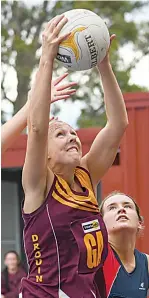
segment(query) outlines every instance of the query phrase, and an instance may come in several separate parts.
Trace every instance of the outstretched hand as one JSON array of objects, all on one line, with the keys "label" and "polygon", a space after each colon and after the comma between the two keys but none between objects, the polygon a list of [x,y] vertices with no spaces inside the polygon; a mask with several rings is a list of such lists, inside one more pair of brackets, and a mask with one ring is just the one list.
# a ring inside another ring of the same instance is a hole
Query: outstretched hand
[{"label": "outstretched hand", "polygon": [[76,89],[69,89],[72,87],[77,85],[77,83],[75,82],[69,82],[65,84],[61,85],[58,84],[69,75],[66,73],[62,75],[61,76],[54,80],[52,80],[51,93],[51,103],[53,103],[60,100],[65,99],[65,100],[67,99],[76,92]]},{"label": "outstretched hand", "polygon": [[[66,73],[62,75],[61,76],[54,80],[52,80],[51,89],[51,103],[53,103],[60,100],[64,99],[65,100],[67,99],[76,92],[76,89],[72,89],[70,88],[77,85],[77,83],[75,82],[69,82],[65,84],[61,85],[59,85],[68,75],[68,73]],[[32,88],[28,93],[28,99],[27,104],[29,104],[32,92],[33,87],[34,89],[34,84]]]},{"label": "outstretched hand", "polygon": [[108,63],[110,63],[109,53],[110,51],[111,45],[113,41],[116,37],[116,34],[112,34],[110,37],[110,45],[108,49],[107,53],[105,57],[105,58],[96,66],[100,68],[100,66],[102,66]]},{"label": "outstretched hand", "polygon": [[60,43],[67,38],[70,34],[70,32],[66,34],[66,33],[61,36],[59,36],[59,34],[61,30],[68,21],[68,20],[63,14],[55,17],[49,22],[46,24],[45,29],[42,34],[42,50],[41,61],[45,62],[49,61],[53,62],[54,58],[56,58],[57,53],[58,49]]}]

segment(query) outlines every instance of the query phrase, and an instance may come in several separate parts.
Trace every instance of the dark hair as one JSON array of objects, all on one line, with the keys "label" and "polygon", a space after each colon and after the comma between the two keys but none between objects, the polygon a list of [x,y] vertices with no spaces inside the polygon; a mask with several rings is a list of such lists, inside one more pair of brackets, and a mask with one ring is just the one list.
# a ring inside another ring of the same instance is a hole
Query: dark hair
[{"label": "dark hair", "polygon": [[144,222],[143,218],[140,214],[140,209],[135,200],[130,196],[123,193],[119,191],[114,191],[107,196],[105,198],[101,203],[99,209],[100,207],[100,212],[103,217],[103,210],[104,204],[107,199],[116,195],[123,195],[128,197],[132,200],[135,205],[135,208],[140,222],[142,223]]},{"label": "dark hair", "polygon": [[[6,265],[4,269],[2,272],[4,277],[5,283],[6,288],[8,292],[10,291],[9,284],[8,269]],[[20,260],[19,254],[15,251],[13,250],[8,251],[6,254],[5,252],[4,259],[5,259],[9,253],[11,253],[15,254],[18,262],[18,267],[21,266],[22,266]]]},{"label": "dark hair", "polygon": [[18,263],[19,266],[20,262],[20,258],[18,253],[14,250],[9,250],[11,251],[7,251],[4,256],[4,260],[5,259],[7,255],[11,253],[16,255],[16,256]]}]

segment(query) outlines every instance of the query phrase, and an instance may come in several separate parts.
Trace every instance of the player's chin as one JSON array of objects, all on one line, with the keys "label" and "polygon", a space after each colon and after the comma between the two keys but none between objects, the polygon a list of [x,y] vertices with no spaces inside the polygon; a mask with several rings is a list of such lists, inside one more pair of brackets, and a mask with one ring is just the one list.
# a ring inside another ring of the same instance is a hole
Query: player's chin
[{"label": "player's chin", "polygon": [[68,154],[70,157],[70,158],[75,159],[80,159],[80,161],[82,157],[82,153],[78,151],[69,151]]},{"label": "player's chin", "polygon": [[76,164],[77,165],[79,166],[81,162],[81,160],[80,156],[75,156],[74,155],[73,160]]},{"label": "player's chin", "polygon": [[137,228],[133,226],[128,222],[126,221],[127,222],[122,222],[118,223],[116,227],[115,226],[115,231],[125,231],[123,230],[127,231],[131,231],[131,232],[135,230]]},{"label": "player's chin", "polygon": [[75,167],[80,166],[81,162],[81,158],[79,154],[75,154],[69,158],[70,163],[73,163]]},{"label": "player's chin", "polygon": [[127,226],[130,226],[130,222],[127,220],[125,221],[119,221],[117,222],[117,226],[125,226],[123,227]]}]

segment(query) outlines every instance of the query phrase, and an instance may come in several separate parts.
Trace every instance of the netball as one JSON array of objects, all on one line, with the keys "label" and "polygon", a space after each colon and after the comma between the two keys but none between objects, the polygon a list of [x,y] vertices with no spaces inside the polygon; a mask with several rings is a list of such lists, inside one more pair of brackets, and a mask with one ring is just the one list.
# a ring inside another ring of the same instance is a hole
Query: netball
[{"label": "netball", "polygon": [[91,11],[84,9],[76,9],[68,11],[64,14],[68,19],[68,21],[63,28],[60,33],[60,36],[68,32],[71,32],[70,36],[60,44],[57,56],[57,60],[58,60],[67,68],[71,70],[77,71],[86,70],[90,69],[94,67],[103,60],[106,54],[110,44],[110,38],[109,33],[107,27],[105,23],[98,15]]}]

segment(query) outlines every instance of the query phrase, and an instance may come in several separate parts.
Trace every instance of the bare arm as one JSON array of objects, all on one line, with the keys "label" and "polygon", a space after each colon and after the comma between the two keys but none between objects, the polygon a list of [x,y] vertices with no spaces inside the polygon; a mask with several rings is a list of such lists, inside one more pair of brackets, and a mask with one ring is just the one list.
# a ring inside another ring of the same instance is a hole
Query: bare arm
[{"label": "bare arm", "polygon": [[[27,124],[27,118],[29,106],[29,99],[26,104],[22,107],[19,112],[14,115],[8,122],[3,125],[2,124],[1,133],[1,150],[2,154],[6,151],[17,138],[21,133],[26,126]],[[52,98],[51,103],[64,99],[68,99],[71,95],[75,93],[77,91],[74,89],[68,89],[76,85],[76,83],[75,82],[71,82],[59,86],[59,82],[60,83],[68,76],[67,72],[56,79],[52,81],[51,100]],[[31,93],[29,90],[29,94]]]},{"label": "bare arm", "polygon": [[110,167],[114,160],[121,140],[125,130],[128,124],[127,114],[123,97],[120,89],[112,69],[109,59],[108,53],[107,55],[101,64],[98,65],[98,69],[100,73],[103,87],[104,91],[104,99],[106,108],[107,122],[106,126],[102,129],[95,139],[88,154],[83,158],[82,162],[88,169],[92,178],[94,186],[98,185],[97,184]]},{"label": "bare arm", "polygon": [[[65,23],[66,23],[67,19],[62,16],[58,16],[48,23],[45,30],[43,34],[42,53],[40,61],[39,68],[36,78],[35,84],[31,94],[30,106],[28,118],[28,125],[29,129],[25,162],[23,170],[23,175],[22,179],[25,196],[25,201],[24,208],[25,212],[30,213],[38,208],[42,203],[45,197],[47,176],[47,142],[48,136],[49,118],[51,98],[51,85],[53,66],[54,59],[57,53],[58,46],[64,37],[57,37],[59,32]],[[53,173],[51,172],[50,178],[52,184]]]},{"label": "bare arm", "polygon": [[[37,74],[35,83],[34,88],[32,92],[30,103],[30,108],[27,121],[28,127],[28,135],[26,155],[25,162],[23,169],[23,174],[22,178],[23,186],[25,194],[25,202],[24,206],[25,212],[30,212],[34,210],[34,206],[36,207],[34,202],[35,200],[34,196],[37,197],[36,204],[37,202],[37,209],[39,204],[38,199],[40,202],[43,198],[46,184],[46,178],[47,170],[46,172],[47,154],[47,140],[49,120],[50,104],[50,91],[51,85],[49,82],[52,77],[52,73],[53,63],[47,63],[40,63],[39,69]],[[33,206],[31,205],[33,202]]]},{"label": "bare arm", "polygon": [[6,151],[20,134],[26,126],[27,124],[27,123],[28,103],[28,101],[10,120],[3,125],[2,124],[1,133],[1,150],[2,154]]}]

